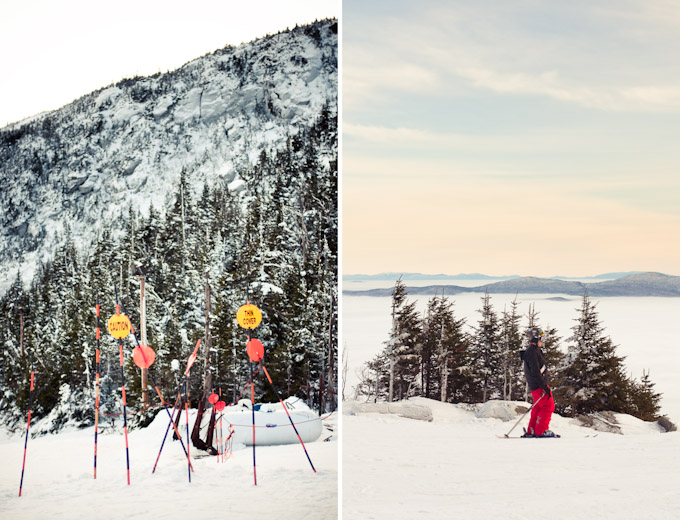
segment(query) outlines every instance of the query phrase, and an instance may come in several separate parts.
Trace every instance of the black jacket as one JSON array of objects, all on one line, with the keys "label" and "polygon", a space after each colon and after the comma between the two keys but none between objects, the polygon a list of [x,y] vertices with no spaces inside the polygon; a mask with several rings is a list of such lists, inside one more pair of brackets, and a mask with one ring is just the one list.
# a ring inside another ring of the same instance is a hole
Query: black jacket
[{"label": "black jacket", "polygon": [[547,391],[549,382],[547,369],[544,356],[542,352],[537,345],[532,344],[524,351],[520,352],[520,356],[524,363],[524,371],[526,380],[531,391],[542,389]]}]

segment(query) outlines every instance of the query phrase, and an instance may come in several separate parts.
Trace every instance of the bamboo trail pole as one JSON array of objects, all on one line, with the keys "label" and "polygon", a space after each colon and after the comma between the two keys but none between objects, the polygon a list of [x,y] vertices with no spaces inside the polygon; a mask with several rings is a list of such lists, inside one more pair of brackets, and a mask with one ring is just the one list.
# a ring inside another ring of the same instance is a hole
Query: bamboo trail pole
[{"label": "bamboo trail pole", "polygon": [[32,409],[32,401],[34,389],[34,378],[33,361],[31,361],[31,374],[30,381],[29,400],[29,404],[27,424],[25,443],[21,476],[19,492],[19,497],[22,497],[22,492],[25,469],[26,461],[27,450],[27,446],[29,435],[30,426]]},{"label": "bamboo trail pole", "polygon": [[100,308],[98,299],[98,295],[96,298],[96,370],[95,397],[95,422],[94,445],[94,479],[97,479],[97,459],[98,437],[99,412],[100,402],[100,320],[99,322],[100,314]]}]

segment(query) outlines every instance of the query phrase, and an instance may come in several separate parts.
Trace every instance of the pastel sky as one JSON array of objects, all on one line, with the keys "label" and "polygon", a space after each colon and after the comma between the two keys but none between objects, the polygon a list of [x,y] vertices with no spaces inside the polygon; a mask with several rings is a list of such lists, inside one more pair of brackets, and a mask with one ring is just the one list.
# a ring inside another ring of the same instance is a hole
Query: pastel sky
[{"label": "pastel sky", "polygon": [[343,140],[342,171],[343,273],[414,272],[584,276],[614,271],[647,270],[680,275],[680,67],[680,2],[674,0],[502,1],[425,0],[418,2],[401,0],[343,1]]},{"label": "pastel sky", "polygon": [[17,1],[1,0],[0,6],[0,127],[44,111],[57,109],[90,92],[125,78],[174,70],[189,61],[230,44],[234,45],[319,19],[340,16],[340,0],[194,0],[190,2],[175,0],[118,0],[114,3],[89,0],[25,0]]}]

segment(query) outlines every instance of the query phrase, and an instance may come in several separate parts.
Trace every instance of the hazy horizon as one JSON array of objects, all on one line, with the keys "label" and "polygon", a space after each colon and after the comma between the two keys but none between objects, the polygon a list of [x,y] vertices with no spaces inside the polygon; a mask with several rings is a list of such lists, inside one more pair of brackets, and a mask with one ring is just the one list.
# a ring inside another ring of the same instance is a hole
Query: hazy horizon
[{"label": "hazy horizon", "polygon": [[680,50],[680,4],[601,0],[585,3],[530,0],[522,3],[428,0],[415,4],[403,0],[364,2],[345,0],[343,8],[343,272],[425,271],[430,272],[514,272],[546,277],[608,272],[611,265],[622,271],[675,272],[680,262],[680,186],[677,122],[680,111],[680,73],[671,60]]}]

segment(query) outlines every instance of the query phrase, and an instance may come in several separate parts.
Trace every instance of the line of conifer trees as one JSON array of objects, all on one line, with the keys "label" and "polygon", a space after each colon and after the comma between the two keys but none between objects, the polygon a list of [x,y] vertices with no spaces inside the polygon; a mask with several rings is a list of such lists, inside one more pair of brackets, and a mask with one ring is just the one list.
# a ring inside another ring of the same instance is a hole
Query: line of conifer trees
[{"label": "line of conifer trees", "polygon": [[[288,139],[286,149],[261,153],[256,165],[238,173],[246,188],[236,192],[219,183],[194,191],[183,171],[166,208],[151,207],[146,217],[132,210],[118,221],[102,223],[97,241],[85,250],[73,241],[66,226],[64,244],[51,259],[38,267],[30,287],[24,287],[20,275],[0,300],[0,418],[11,427],[23,416],[28,398],[30,365],[34,365],[36,386],[32,411],[37,419],[53,413],[54,430],[66,423],[83,426],[92,424],[94,416],[95,340],[95,300],[101,304],[102,412],[114,414],[120,410],[120,369],[117,343],[106,331],[106,321],[115,311],[115,288],[135,328],[139,328],[140,279],[132,273],[137,264],[145,266],[147,341],[157,354],[151,373],[168,401],[173,401],[184,366],[198,339],[204,337],[206,272],[212,289],[212,380],[227,402],[238,397],[249,375],[245,331],[238,326],[235,312],[248,299],[263,311],[263,322],[253,333],[265,346],[265,363],[281,395],[299,395],[318,408],[320,385],[331,386],[326,395],[326,408],[332,408],[337,379],[337,253],[338,241],[337,180],[337,115],[324,108],[315,125]],[[126,342],[127,399],[132,411],[141,407],[141,376],[130,355],[134,342],[131,336]],[[202,393],[203,368],[191,371],[190,392],[195,397]],[[257,380],[256,395],[264,402],[276,399],[265,380]],[[24,314],[23,341],[25,354],[21,356],[19,312]]]},{"label": "line of conifer trees", "polygon": [[[405,284],[399,278],[392,293],[392,326],[385,348],[365,366],[362,379],[356,390],[358,395],[381,400],[396,400],[414,396],[420,396],[453,403],[480,403],[491,399],[526,400],[527,393],[520,353],[526,347],[524,333],[528,328],[540,327],[538,313],[532,304],[526,317],[521,315],[516,298],[500,315],[494,308],[488,293],[483,296],[477,322],[471,325],[455,314],[452,301],[442,296],[431,297],[422,316],[415,308],[415,302],[408,302]],[[623,357],[617,355],[615,346],[599,319],[595,304],[585,292],[570,336],[566,341],[566,351],[556,328],[546,328],[544,350],[558,413],[571,416],[600,411],[626,413],[648,421],[658,419],[660,395],[656,392],[647,372],[638,380],[626,375]]]}]

